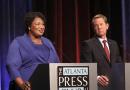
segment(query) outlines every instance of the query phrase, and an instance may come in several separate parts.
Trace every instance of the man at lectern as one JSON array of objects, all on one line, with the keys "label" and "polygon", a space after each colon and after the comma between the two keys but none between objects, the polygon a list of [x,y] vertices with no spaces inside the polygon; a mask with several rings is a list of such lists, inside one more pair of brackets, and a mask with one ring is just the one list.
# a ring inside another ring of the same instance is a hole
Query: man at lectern
[{"label": "man at lectern", "polygon": [[30,77],[35,70],[38,65],[38,64],[49,63],[59,63],[59,59],[55,49],[53,45],[50,40],[49,41],[46,37],[42,36],[44,34],[45,30],[46,21],[45,17],[42,13],[38,12],[30,12],[25,15],[25,21],[26,33],[22,36],[20,36],[15,39],[14,39],[9,48],[7,57],[6,66],[7,64],[7,69],[11,77],[10,88],[10,90],[31,90],[31,86],[29,82],[28,81]]},{"label": "man at lectern", "polygon": [[113,40],[107,38],[107,34],[106,36],[109,26],[109,24],[107,20],[107,17],[101,14],[99,14],[95,15],[92,19],[92,24],[94,29],[95,35],[96,36],[88,40],[83,41],[81,44],[81,62],[92,63],[94,62],[97,63],[97,67],[98,73],[97,79],[99,88],[99,90],[114,90],[112,89],[110,88],[112,87],[108,87],[111,85],[111,76],[112,72],[111,71],[112,63],[121,62],[122,62],[121,59],[119,52],[119,49],[117,43]]}]

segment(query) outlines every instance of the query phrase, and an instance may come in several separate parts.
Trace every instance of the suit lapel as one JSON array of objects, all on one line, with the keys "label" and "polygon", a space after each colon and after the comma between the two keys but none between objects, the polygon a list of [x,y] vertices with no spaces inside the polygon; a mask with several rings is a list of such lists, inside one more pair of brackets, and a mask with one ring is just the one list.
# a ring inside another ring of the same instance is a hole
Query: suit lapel
[{"label": "suit lapel", "polygon": [[111,46],[113,46],[111,41],[108,39],[108,41],[110,52],[110,59],[112,62],[112,57],[114,50],[115,49]]}]

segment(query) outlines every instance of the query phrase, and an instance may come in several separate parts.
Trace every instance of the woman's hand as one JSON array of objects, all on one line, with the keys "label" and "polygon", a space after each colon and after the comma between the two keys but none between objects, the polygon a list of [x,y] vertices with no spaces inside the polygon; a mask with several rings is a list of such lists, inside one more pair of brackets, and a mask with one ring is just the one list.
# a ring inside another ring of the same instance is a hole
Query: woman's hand
[{"label": "woman's hand", "polygon": [[29,82],[25,82],[22,87],[22,90],[31,90],[31,86]]},{"label": "woman's hand", "polygon": [[31,86],[29,82],[25,82],[21,77],[17,77],[15,81],[18,86],[23,90],[31,90]]}]

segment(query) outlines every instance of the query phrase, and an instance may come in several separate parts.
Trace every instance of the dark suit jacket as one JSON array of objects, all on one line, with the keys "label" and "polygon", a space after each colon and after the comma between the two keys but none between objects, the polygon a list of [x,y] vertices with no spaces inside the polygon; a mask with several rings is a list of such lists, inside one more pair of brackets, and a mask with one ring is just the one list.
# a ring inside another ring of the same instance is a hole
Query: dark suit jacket
[{"label": "dark suit jacket", "polygon": [[[119,49],[117,43],[113,40],[108,39],[108,41],[110,52],[110,62],[108,62],[105,52],[102,45],[98,39],[99,38],[94,37],[94,38],[84,41],[81,43],[81,57],[80,55],[81,59],[81,62],[90,63],[95,63],[93,62],[97,63],[98,76],[99,75],[107,75],[109,78],[111,82],[112,69],[111,71],[113,63],[121,62],[121,59],[119,53]],[[108,90],[110,89],[105,89]]]}]

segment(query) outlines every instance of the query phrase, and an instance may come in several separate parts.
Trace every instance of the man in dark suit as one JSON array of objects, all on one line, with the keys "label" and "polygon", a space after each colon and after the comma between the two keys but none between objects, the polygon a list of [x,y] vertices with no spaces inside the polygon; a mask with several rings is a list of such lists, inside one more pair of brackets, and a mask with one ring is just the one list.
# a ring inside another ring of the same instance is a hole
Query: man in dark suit
[{"label": "man in dark suit", "polygon": [[98,89],[101,90],[113,90],[111,86],[112,85],[111,81],[112,76],[112,72],[111,67],[112,69],[112,63],[121,62],[120,56],[119,53],[119,49],[117,44],[114,40],[108,39],[106,35],[108,30],[109,26],[106,16],[105,16],[101,14],[98,14],[94,16],[92,20],[92,24],[94,28],[95,35],[96,36],[88,40],[82,42],[81,45],[81,62],[92,63],[97,63],[98,76],[97,77],[98,87],[99,85]]}]

